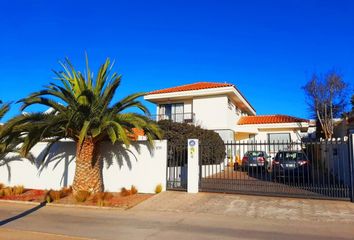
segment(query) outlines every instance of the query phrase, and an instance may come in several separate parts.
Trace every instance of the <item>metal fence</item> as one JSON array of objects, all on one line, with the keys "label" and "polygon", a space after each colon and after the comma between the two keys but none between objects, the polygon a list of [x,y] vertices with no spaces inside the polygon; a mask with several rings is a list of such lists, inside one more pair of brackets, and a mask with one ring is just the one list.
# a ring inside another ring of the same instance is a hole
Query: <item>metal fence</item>
[{"label": "metal fence", "polygon": [[[218,164],[206,164],[200,157],[200,190],[203,191],[268,195],[296,197],[338,199],[342,199],[347,200],[351,198],[352,190],[352,159],[349,152],[349,144],[348,140],[340,139],[342,140],[328,141],[284,142],[252,142],[242,141],[225,143],[226,153],[225,161]],[[202,153],[206,149],[214,148],[215,146],[200,145],[200,150]]]}]

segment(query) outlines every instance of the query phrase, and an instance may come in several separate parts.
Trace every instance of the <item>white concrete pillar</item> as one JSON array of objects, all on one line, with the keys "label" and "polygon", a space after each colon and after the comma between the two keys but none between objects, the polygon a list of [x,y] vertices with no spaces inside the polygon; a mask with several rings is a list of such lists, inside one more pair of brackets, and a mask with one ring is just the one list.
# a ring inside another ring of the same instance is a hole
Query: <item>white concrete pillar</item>
[{"label": "white concrete pillar", "polygon": [[198,139],[188,139],[188,175],[187,192],[190,193],[198,193],[199,189],[199,143]]}]

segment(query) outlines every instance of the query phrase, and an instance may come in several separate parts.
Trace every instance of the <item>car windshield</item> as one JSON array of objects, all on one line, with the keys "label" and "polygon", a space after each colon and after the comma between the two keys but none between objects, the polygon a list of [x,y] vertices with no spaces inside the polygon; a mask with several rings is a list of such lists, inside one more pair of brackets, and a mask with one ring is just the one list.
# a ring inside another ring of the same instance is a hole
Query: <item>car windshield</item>
[{"label": "car windshield", "polygon": [[251,157],[263,157],[264,155],[265,154],[261,151],[251,151],[253,152],[248,152],[248,155]]},{"label": "car windshield", "polygon": [[282,152],[278,153],[278,159],[283,160],[300,160],[304,159],[304,154],[300,152]]}]

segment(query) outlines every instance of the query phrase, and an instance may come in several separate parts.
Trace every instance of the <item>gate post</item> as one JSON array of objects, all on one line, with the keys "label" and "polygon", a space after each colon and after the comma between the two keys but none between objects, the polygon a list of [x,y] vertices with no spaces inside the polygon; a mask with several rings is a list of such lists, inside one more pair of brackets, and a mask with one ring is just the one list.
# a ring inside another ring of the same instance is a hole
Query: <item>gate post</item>
[{"label": "gate post", "polygon": [[188,173],[187,188],[187,192],[190,193],[198,193],[199,189],[199,143],[198,139],[188,139]]},{"label": "gate post", "polygon": [[353,130],[349,132],[349,161],[350,185],[350,192],[351,202],[354,202],[354,166],[354,130]]}]

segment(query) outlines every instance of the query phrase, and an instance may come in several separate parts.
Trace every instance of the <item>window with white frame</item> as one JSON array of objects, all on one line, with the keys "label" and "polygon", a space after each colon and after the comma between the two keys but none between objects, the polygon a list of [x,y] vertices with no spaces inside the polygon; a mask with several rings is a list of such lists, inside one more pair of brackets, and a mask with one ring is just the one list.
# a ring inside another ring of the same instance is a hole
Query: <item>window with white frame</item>
[{"label": "window with white frame", "polygon": [[269,133],[268,136],[269,148],[269,152],[274,154],[279,151],[288,150],[290,150],[289,149],[291,145],[291,138],[290,133]]},{"label": "window with white frame", "polygon": [[163,104],[159,105],[159,120],[171,120],[175,122],[183,122],[184,118],[184,104],[182,103],[175,103],[171,104]]}]

